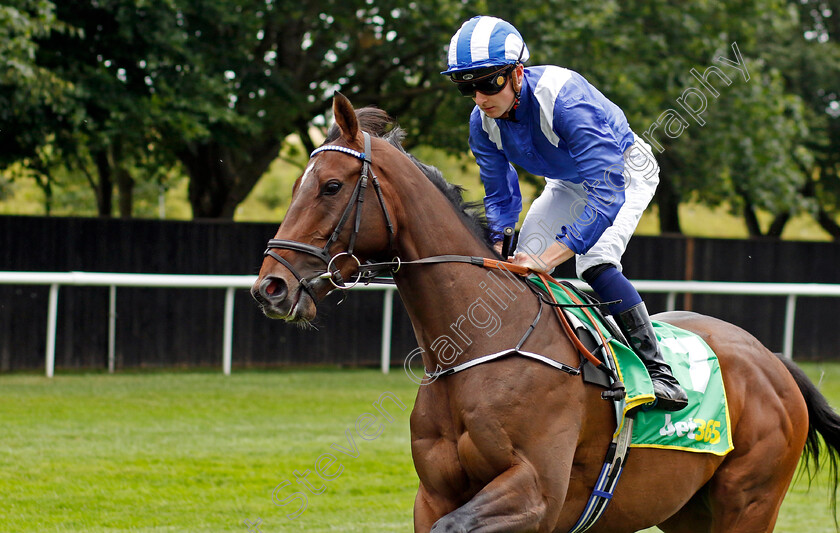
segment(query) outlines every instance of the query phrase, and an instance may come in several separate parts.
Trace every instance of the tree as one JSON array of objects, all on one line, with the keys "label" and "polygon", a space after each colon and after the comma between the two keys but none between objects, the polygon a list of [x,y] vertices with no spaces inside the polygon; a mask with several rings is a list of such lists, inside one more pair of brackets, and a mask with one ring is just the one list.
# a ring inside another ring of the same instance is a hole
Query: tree
[{"label": "tree", "polygon": [[161,115],[173,115],[156,97],[146,78],[134,75],[142,69],[146,58],[170,54],[174,47],[166,24],[175,17],[167,16],[166,3],[150,13],[143,10],[144,0],[104,0],[54,4],[44,0],[19,0],[16,6],[0,8],[0,32],[7,74],[0,84],[0,107],[4,127],[0,133],[4,141],[0,150],[0,165],[7,166],[16,161],[15,172],[33,176],[47,195],[48,211],[57,169],[71,169],[86,176],[95,193],[99,215],[111,215],[114,185],[119,189],[120,214],[131,216],[134,173],[142,167],[145,174],[159,179],[161,169],[177,160],[160,145],[157,130]]},{"label": "tree", "polygon": [[[463,8],[456,2],[440,0],[407,4],[399,1],[363,2],[332,1],[315,3],[276,1],[253,3],[218,0],[211,2],[183,2],[183,28],[191,38],[184,44],[194,62],[189,72],[176,82],[179,87],[202,86],[207,134],[184,140],[176,129],[164,132],[190,176],[190,199],[196,217],[229,217],[276,157],[288,135],[297,133],[307,151],[316,147],[310,135],[311,120],[328,112],[333,91],[340,90],[357,105],[377,104],[400,118],[402,123],[419,140],[426,138],[439,116],[439,102],[452,102],[456,99],[439,73],[443,62],[443,44],[460,21]],[[455,134],[436,137],[440,144],[454,143]]]},{"label": "tree", "polygon": [[[20,159],[48,185],[55,180],[54,166],[71,167],[86,176],[97,193],[100,214],[111,214],[115,185],[122,215],[130,214],[132,190],[137,183],[162,179],[160,169],[181,168],[190,178],[190,200],[195,217],[229,217],[285,146],[289,135],[297,134],[306,153],[317,145],[311,126],[324,123],[333,91],[340,90],[358,106],[376,104],[393,114],[408,131],[407,145],[426,144],[461,153],[467,147],[467,117],[471,106],[440,73],[445,64],[444,47],[460,24],[475,13],[488,13],[508,19],[521,30],[532,52],[531,64],[554,63],[578,70],[624,109],[634,130],[659,146],[662,181],[656,198],[663,232],[679,232],[678,204],[689,200],[732,205],[746,216],[751,234],[779,234],[790,214],[813,208],[831,220],[838,206],[836,93],[836,46],[829,36],[838,22],[820,0],[674,3],[666,0],[512,4],[498,0],[405,2],[394,0],[335,0],[301,3],[288,0],[98,0],[52,4],[44,0],[17,0],[12,5],[24,22],[0,32],[0,51],[15,39],[4,35],[27,35],[20,50],[50,90],[29,94],[24,90],[32,78],[0,82],[0,99],[8,98],[6,124],[16,125],[0,152],[0,164]],[[696,77],[714,65],[731,75],[728,85],[713,77],[718,95],[712,96]],[[679,113],[685,124],[666,133],[663,117],[669,110]],[[766,231],[757,223],[756,209],[769,210],[777,218]],[[735,59],[732,43],[738,44],[745,75],[716,58]],[[693,116],[683,105],[706,107]]]},{"label": "tree", "polygon": [[[786,204],[785,192],[802,179],[794,174],[791,156],[800,131],[792,122],[797,105],[786,96],[775,69],[764,62],[759,50],[773,29],[773,37],[793,30],[780,22],[790,17],[782,0],[756,0],[738,3],[708,2],[675,3],[665,0],[642,0],[584,5],[577,4],[555,13],[547,9],[535,11],[532,23],[539,34],[548,36],[537,43],[534,56],[539,62],[551,52],[562,63],[582,73],[624,109],[635,132],[651,141],[661,168],[661,182],[655,199],[659,208],[661,231],[680,233],[678,207],[681,202],[693,200],[711,204],[730,202],[736,205],[771,207],[783,211],[802,206]],[[719,68],[730,81],[711,76],[717,95],[700,83],[692,70],[701,77],[711,65]],[[718,57],[736,61],[731,44],[736,43],[749,74],[749,80]],[[680,103],[705,111],[692,116]],[[774,204],[766,200],[773,192],[780,193]]]},{"label": "tree", "polygon": [[840,240],[840,227],[836,221],[840,208],[840,41],[840,2],[821,0],[798,0],[791,2],[790,7],[798,31],[792,33],[788,39],[776,44],[771,43],[768,51],[775,59],[783,75],[788,91],[801,99],[806,107],[802,119],[808,126],[808,134],[803,144],[804,150],[797,154],[796,159],[805,182],[798,192],[812,203],[812,213],[815,219],[835,240]]},{"label": "tree", "polygon": [[[77,110],[74,116],[53,125],[56,136],[52,143],[62,154],[67,166],[84,174],[95,191],[99,216],[111,216],[115,185],[119,193],[118,205],[121,216],[131,216],[136,173],[140,179],[161,179],[161,170],[176,163],[176,159],[161,141],[160,128],[171,121],[183,120],[169,92],[156,90],[152,77],[156,57],[177,57],[185,35],[177,29],[176,8],[169,2],[149,3],[142,0],[99,0],[95,2],[58,4],[57,14],[65,23],[78,30],[73,33],[53,33],[40,45],[39,62],[73,83],[72,100]],[[200,126],[187,120],[182,126],[183,133]]]},{"label": "tree", "polygon": [[[99,214],[110,216],[114,183],[118,185],[121,213],[130,215],[131,195],[135,179],[150,179],[136,170],[154,164],[170,167],[178,159],[190,177],[190,198],[195,217],[229,217],[275,158],[288,135],[297,132],[307,150],[315,147],[310,135],[311,120],[326,113],[333,91],[342,90],[359,104],[376,103],[408,118],[403,124],[417,134],[427,131],[437,113],[426,111],[423,101],[455,99],[439,74],[443,43],[460,16],[457,2],[425,2],[421,4],[349,2],[300,3],[288,1],[176,0],[150,3],[144,0],[100,0],[60,3],[54,13],[73,32],[40,32],[30,55],[40,71],[66,80],[65,109],[57,111],[48,99],[33,97],[33,109],[21,116],[28,123],[14,130],[15,141],[28,143],[27,150],[9,149],[10,160],[49,145],[47,152],[88,177],[96,193]],[[30,172],[45,165],[32,159],[25,163]],[[24,82],[14,87],[15,95],[25,95]]]},{"label": "tree", "polygon": [[[34,177],[41,183],[48,184],[49,166],[46,155],[39,152],[39,147],[45,144],[50,136],[51,130],[47,125],[49,121],[70,111],[68,103],[68,92],[71,87],[67,81],[37,63],[36,58],[38,47],[37,40],[56,32],[69,33],[73,30],[57,19],[53,4],[45,0],[13,0],[0,6],[0,126],[0,167],[23,160],[32,161],[31,169]],[[4,182],[0,179],[0,198],[4,192]],[[18,174],[24,169],[18,165]]]}]

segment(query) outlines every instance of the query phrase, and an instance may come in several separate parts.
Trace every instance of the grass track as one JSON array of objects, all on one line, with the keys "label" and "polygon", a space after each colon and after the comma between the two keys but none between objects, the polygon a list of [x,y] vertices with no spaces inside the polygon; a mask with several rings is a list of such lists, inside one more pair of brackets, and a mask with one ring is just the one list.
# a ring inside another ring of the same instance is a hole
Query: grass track
[{"label": "grass track", "polygon": [[[409,453],[408,416],[417,387],[397,368],[387,377],[374,370],[316,370],[277,372],[239,372],[227,377],[213,373],[181,373],[61,376],[51,379],[26,375],[0,375],[0,532],[117,532],[194,532],[249,531],[243,520],[258,521],[262,533],[285,531],[352,532],[399,532],[411,530],[411,510],[417,481]],[[828,505],[827,479],[823,475],[807,493],[807,479],[800,479],[788,495],[776,532],[833,533],[834,529]],[[284,516],[298,509],[299,499],[281,508],[272,503],[272,490],[287,479],[290,483],[277,490],[277,500],[282,502],[303,486],[296,484],[295,472],[314,471],[317,458],[327,452],[339,458],[339,464],[319,466],[335,478],[324,484],[313,472],[306,478],[322,494],[309,495],[306,509],[293,522]],[[822,389],[836,407],[840,404],[840,365],[803,365],[816,382],[824,370]],[[403,412],[392,400],[383,401],[382,408],[395,418],[391,423],[373,405],[387,390],[407,407]],[[358,418],[367,423],[370,440],[362,440],[355,431]],[[353,457],[342,453],[331,445],[348,449]]]}]

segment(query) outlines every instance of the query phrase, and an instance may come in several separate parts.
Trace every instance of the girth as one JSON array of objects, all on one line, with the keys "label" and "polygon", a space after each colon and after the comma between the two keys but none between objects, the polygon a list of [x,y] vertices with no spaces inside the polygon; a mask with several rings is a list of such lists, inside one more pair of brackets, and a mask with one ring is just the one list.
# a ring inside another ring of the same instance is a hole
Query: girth
[{"label": "girth", "polygon": [[[338,258],[346,255],[357,262],[358,274],[352,285],[361,281],[370,282],[387,271],[396,272],[404,265],[436,264],[453,262],[470,264],[486,268],[499,269],[523,276],[530,273],[530,269],[502,261],[474,256],[452,255],[439,255],[403,262],[397,258],[391,262],[361,264],[353,253],[361,222],[362,211],[368,180],[373,184],[384,216],[389,236],[390,250],[394,249],[394,228],[377,178],[371,171],[371,141],[369,133],[363,131],[364,153],[343,146],[325,145],[313,151],[310,158],[324,151],[338,151],[352,156],[362,161],[361,174],[348,203],[331,235],[323,247],[286,239],[270,239],[263,256],[271,257],[287,268],[313,300],[317,302],[312,285],[312,280],[327,279],[337,288],[351,288],[344,284],[338,269],[333,270],[333,265]],[[564,314],[559,308],[565,306],[558,303],[549,288],[548,299],[537,292],[539,307],[535,319],[515,347],[504,351],[475,358],[463,364],[426,373],[429,378],[444,377],[510,355],[517,355],[544,363],[571,375],[580,375],[582,366],[576,368],[541,355],[523,350],[523,346],[540,321],[543,303],[555,307],[562,328],[575,347],[585,358],[611,375],[614,382],[619,382],[615,373],[590,352],[577,337]],[[605,510],[623,468],[632,420],[612,444],[597,484],[584,512],[573,529],[573,533],[581,533],[593,525]],[[305,278],[285,259],[273,250],[289,250],[310,255],[324,263],[326,268],[323,273]],[[355,207],[354,225],[346,251],[331,256],[330,248],[339,238]],[[582,302],[569,293],[574,304],[585,309],[596,304]],[[537,273],[547,287],[553,279],[547,274]],[[597,327],[595,329],[605,346],[606,342]]]}]

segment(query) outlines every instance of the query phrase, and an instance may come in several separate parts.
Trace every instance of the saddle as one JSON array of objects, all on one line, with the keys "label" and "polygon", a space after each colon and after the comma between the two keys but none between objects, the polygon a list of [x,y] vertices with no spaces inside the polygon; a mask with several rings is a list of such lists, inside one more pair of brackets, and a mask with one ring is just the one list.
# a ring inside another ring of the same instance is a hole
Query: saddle
[{"label": "saddle", "polygon": [[[543,301],[555,307],[558,313],[563,315],[560,320],[568,323],[567,333],[576,337],[573,341],[581,355],[581,371],[584,381],[606,389],[601,395],[603,399],[611,401],[618,406],[626,397],[626,388],[620,376],[620,370],[616,364],[614,345],[620,345],[632,352],[632,347],[610,314],[603,311],[607,304],[582,291],[569,282],[531,276],[527,280],[543,294],[551,297],[550,301],[544,296],[540,296]],[[640,407],[639,402],[633,401],[634,408]],[[550,296],[547,288],[551,289]]]},{"label": "saddle", "polygon": [[[663,356],[671,367],[675,376],[689,396],[689,406],[681,411],[669,413],[648,405],[654,400],[653,391],[647,371],[611,317],[602,312],[601,303],[567,283],[547,282],[579,341],[597,358],[594,364],[586,357],[581,369],[587,382],[606,388],[605,392],[618,391],[623,385],[625,393],[623,397],[602,393],[602,397],[613,400],[616,405],[618,431],[624,418],[631,416],[637,420],[632,446],[667,448],[724,455],[732,449],[729,427],[729,412],[719,363],[715,354],[702,338],[693,333],[663,322],[652,321]],[[533,277],[528,281],[544,291],[547,284]]]},{"label": "saddle", "polygon": [[648,373],[611,316],[603,312],[603,303],[568,283],[532,276],[527,280],[545,295],[550,290],[551,301],[567,324],[566,332],[575,336],[573,342],[581,353],[581,371],[584,381],[604,388],[601,397],[612,402],[616,415],[616,429],[606,455],[604,465],[585,509],[571,533],[581,533],[592,527],[606,509],[625,464],[629,447],[654,447],[724,455],[733,449],[728,406],[716,355],[699,336],[666,323],[653,322],[662,353],[689,396],[689,406],[681,411],[672,413],[650,407],[655,398]]},{"label": "saddle", "polygon": [[[582,354],[582,376],[585,382],[599,386],[609,391],[602,393],[602,398],[615,402],[622,400],[626,393],[624,386],[621,381],[616,381],[615,362],[611,351],[605,348],[601,338],[589,327],[566,307],[562,307],[558,309],[565,314],[566,318],[570,323],[575,336],[601,364],[597,366]],[[590,313],[609,333],[607,341],[614,340],[632,349],[629,342],[620,330],[612,316],[602,311],[605,304],[566,281],[559,282],[569,292],[573,293],[583,304],[588,306]]]}]

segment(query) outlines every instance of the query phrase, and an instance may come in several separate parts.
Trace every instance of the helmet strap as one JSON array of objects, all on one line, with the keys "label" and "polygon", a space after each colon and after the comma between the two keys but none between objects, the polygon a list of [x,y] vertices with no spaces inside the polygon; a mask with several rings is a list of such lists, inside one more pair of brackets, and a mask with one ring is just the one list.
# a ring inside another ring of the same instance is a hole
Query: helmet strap
[{"label": "helmet strap", "polygon": [[518,66],[522,63],[517,62],[514,69],[509,74],[511,78],[510,80],[511,86],[514,92],[515,97],[513,105],[507,115],[504,119],[514,122],[519,122],[516,118],[516,110],[520,104],[521,90],[522,87],[520,82],[518,88],[514,82]]}]

